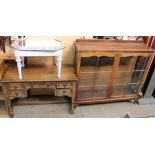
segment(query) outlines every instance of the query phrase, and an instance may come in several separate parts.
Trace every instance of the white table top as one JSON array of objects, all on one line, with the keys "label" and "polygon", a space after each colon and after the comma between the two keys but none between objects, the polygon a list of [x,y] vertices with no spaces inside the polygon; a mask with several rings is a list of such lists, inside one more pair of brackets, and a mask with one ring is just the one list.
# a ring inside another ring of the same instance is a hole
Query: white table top
[{"label": "white table top", "polygon": [[16,49],[16,50],[29,51],[36,51],[40,50],[45,51],[43,50],[47,51],[58,50],[65,48],[65,46],[63,42],[55,39],[51,37],[26,37],[24,38],[15,40],[15,41],[12,45],[12,47]]}]

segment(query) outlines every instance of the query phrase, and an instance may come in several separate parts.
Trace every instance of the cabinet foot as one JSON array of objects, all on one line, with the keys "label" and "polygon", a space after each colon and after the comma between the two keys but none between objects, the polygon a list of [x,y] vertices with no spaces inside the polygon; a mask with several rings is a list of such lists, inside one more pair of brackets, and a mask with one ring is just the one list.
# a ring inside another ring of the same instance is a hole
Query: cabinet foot
[{"label": "cabinet foot", "polygon": [[71,114],[74,114],[74,109],[71,109]]},{"label": "cabinet foot", "polygon": [[14,114],[9,114],[10,118],[13,118],[14,116]]},{"label": "cabinet foot", "polygon": [[136,98],[135,100],[130,100],[131,103],[135,104],[139,104],[139,102]]},{"label": "cabinet foot", "polygon": [[135,100],[135,103],[133,103],[139,105],[139,101],[137,100]]}]

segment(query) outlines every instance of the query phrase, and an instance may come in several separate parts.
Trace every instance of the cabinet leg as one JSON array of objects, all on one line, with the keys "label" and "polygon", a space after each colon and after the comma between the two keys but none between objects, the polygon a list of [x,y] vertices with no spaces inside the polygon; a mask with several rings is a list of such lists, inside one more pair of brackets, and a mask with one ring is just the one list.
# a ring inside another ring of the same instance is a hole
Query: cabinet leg
[{"label": "cabinet leg", "polygon": [[74,105],[74,101],[72,101],[71,104],[71,114],[74,114],[75,106]]},{"label": "cabinet leg", "polygon": [[13,107],[11,101],[8,101],[8,112],[10,117],[12,118],[14,115],[13,111]]},{"label": "cabinet leg", "polygon": [[10,118],[13,118],[14,116],[14,114],[9,114]]},{"label": "cabinet leg", "polygon": [[134,104],[137,104],[138,106],[139,102],[137,98],[134,102]]},{"label": "cabinet leg", "polygon": [[71,109],[71,114],[74,114],[74,109]]},{"label": "cabinet leg", "polygon": [[130,100],[131,103],[135,104],[139,104],[138,99],[133,99],[135,100]]}]

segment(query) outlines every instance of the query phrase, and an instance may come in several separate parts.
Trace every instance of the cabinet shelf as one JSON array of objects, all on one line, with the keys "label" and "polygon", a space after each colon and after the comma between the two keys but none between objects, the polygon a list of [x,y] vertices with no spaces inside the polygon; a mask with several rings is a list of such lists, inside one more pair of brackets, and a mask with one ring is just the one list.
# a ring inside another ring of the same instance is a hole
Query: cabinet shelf
[{"label": "cabinet shelf", "polygon": [[[97,70],[99,71],[80,71],[80,74],[89,74],[102,73],[107,73],[112,72],[107,70],[103,71]],[[120,72],[124,73],[122,72],[130,72],[128,73],[133,72],[142,72],[146,70],[131,70],[129,71],[118,71],[118,73]]]},{"label": "cabinet shelf", "polygon": [[112,97],[116,97],[127,96],[132,96],[136,94],[138,86],[140,85],[138,84],[131,84],[127,85],[114,85],[113,90],[113,92]]},{"label": "cabinet shelf", "polygon": [[98,91],[100,90],[94,91],[94,93],[91,91],[87,91],[89,90],[85,91],[79,91],[77,96],[79,100],[84,99],[90,99],[94,98],[92,99],[103,98],[107,98],[107,94],[106,91],[100,91],[102,90]]}]

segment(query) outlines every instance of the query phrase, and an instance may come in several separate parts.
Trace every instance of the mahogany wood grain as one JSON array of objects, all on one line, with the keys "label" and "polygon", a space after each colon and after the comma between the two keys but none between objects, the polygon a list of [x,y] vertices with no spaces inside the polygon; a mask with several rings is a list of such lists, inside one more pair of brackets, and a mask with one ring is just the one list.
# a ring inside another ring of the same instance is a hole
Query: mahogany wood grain
[{"label": "mahogany wood grain", "polygon": [[113,88],[112,90],[112,88],[115,81],[114,81],[119,67],[120,57],[121,56],[117,54],[115,57],[115,61],[114,61],[112,73],[111,78],[109,82],[108,93],[108,97],[107,95],[108,98],[111,97],[112,93]]},{"label": "mahogany wood grain", "polygon": [[3,82],[21,82],[38,81],[72,81],[77,80],[74,67],[70,65],[62,65],[62,75],[60,79],[57,76],[57,69],[55,65],[49,66],[38,66],[40,65],[33,66],[29,66],[25,68],[23,68],[23,79],[21,80],[19,80],[18,76],[18,72],[16,64],[14,65],[9,65],[5,73],[3,78]]},{"label": "mahogany wood grain", "polygon": [[109,51],[120,52],[128,52],[132,53],[133,51],[133,53],[138,52],[143,53],[147,52],[145,53],[152,53],[153,51],[153,50],[148,48],[146,44],[145,44],[141,41],[128,41],[122,40],[124,41],[116,40],[77,40],[76,42],[77,50],[81,52],[86,51],[84,52],[88,51],[91,52],[89,51],[95,52],[93,51],[107,52],[105,51],[111,52]]},{"label": "mahogany wood grain", "polygon": [[140,98],[137,96],[130,96],[128,97],[127,97],[123,98],[125,97],[111,98],[103,98],[92,100],[93,99],[81,100],[76,100],[75,103],[75,107],[79,105],[95,104],[104,103],[112,103],[113,102],[114,103],[126,101],[134,100]]}]

